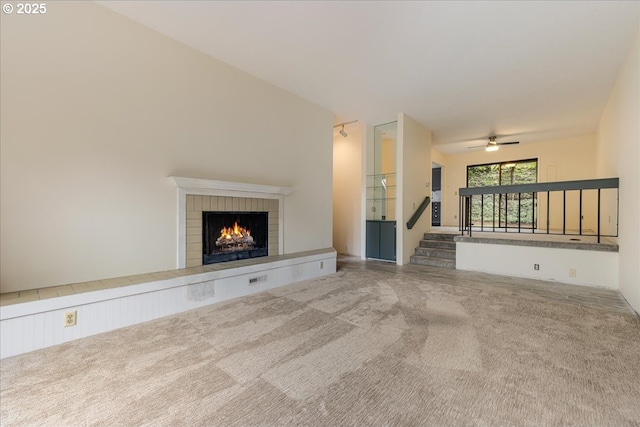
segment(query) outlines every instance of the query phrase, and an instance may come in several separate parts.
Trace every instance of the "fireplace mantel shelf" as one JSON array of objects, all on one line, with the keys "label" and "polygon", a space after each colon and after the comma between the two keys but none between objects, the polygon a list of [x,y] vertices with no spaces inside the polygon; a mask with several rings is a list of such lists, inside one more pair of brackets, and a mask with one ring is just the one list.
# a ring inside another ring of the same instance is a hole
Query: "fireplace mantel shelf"
[{"label": "fireplace mantel shelf", "polygon": [[170,176],[169,178],[174,182],[177,187],[184,190],[197,189],[232,191],[237,191],[251,193],[260,193],[287,196],[293,194],[293,188],[287,187],[270,186],[266,185],[232,182],[193,178]]}]

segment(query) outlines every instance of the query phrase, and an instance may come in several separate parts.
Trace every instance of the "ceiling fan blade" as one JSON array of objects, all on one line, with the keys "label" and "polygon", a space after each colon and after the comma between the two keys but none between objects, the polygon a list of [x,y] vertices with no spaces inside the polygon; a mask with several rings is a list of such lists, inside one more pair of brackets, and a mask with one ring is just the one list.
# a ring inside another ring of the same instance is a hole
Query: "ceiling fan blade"
[{"label": "ceiling fan blade", "polygon": [[484,145],[479,145],[475,146],[467,147],[467,149],[474,149],[484,147],[486,147],[486,144],[482,144]]},{"label": "ceiling fan blade", "polygon": [[498,142],[495,144],[500,145],[506,145],[519,144],[519,141],[512,141],[510,142]]}]

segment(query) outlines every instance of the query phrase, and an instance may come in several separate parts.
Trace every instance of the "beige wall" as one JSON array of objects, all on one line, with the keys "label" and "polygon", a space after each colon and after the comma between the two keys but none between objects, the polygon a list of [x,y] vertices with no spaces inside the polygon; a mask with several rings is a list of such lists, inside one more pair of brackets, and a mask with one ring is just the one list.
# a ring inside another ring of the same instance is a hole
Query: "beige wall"
[{"label": "beige wall", "polygon": [[397,220],[398,230],[402,230],[398,235],[398,250],[397,259],[399,264],[408,264],[424,233],[430,231],[431,225],[431,209],[425,210],[421,217],[411,230],[407,229],[407,223],[425,197],[431,196],[431,187],[426,185],[431,182],[431,131],[403,113],[398,115],[398,150],[399,156],[398,174],[400,186],[398,191],[401,196],[399,203],[402,208],[402,215]]},{"label": "beige wall", "polygon": [[[505,146],[494,152],[487,152],[481,149],[455,154],[441,156],[439,160],[444,160],[442,203],[443,226],[458,226],[458,189],[466,186],[466,167],[469,165],[538,158],[538,181],[544,182],[591,179],[596,178],[595,165],[595,135],[585,135],[579,137],[528,144]],[[585,192],[583,202],[585,219],[582,227],[593,229],[596,225],[596,193]],[[567,228],[578,229],[579,206],[577,194],[567,193]],[[561,196],[551,195],[551,228],[562,228]],[[541,197],[539,209],[541,224],[546,224],[546,200]]]},{"label": "beige wall", "polygon": [[619,289],[636,311],[640,312],[640,242],[640,111],[640,89],[639,85],[640,67],[640,32],[635,39],[603,113],[597,134],[597,172],[600,177],[618,176],[620,180],[620,233],[618,241],[619,245]]},{"label": "beige wall", "polygon": [[443,153],[432,148],[431,150],[431,154],[432,162],[434,162],[444,166],[446,163],[446,158],[447,156]]},{"label": "beige wall", "polygon": [[333,161],[333,247],[340,253],[358,256],[362,255],[361,240],[361,224],[364,220],[361,214],[362,182],[362,157],[363,133],[360,126],[350,125],[348,131],[348,137],[344,138],[340,135],[334,136]]},{"label": "beige wall", "polygon": [[284,201],[284,249],[286,253],[332,246],[332,113],[174,41],[92,2],[55,2],[46,15],[30,18],[2,14],[0,55],[1,73],[1,292],[5,292],[175,268],[177,255],[177,191],[166,177],[172,175],[293,187],[295,192]]}]

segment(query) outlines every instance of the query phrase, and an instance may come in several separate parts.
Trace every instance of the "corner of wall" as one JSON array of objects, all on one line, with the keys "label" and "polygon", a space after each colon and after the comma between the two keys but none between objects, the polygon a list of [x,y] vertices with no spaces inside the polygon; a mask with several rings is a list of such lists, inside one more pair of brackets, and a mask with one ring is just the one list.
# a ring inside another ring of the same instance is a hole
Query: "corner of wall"
[{"label": "corner of wall", "polygon": [[640,159],[640,127],[637,122],[640,115],[640,31],[636,35],[602,114],[596,134],[597,139],[596,146],[596,170],[600,177],[620,177],[619,200],[619,290],[636,312],[640,313],[640,266],[637,261],[640,257],[640,225],[638,221],[640,214],[640,174],[638,170]]}]

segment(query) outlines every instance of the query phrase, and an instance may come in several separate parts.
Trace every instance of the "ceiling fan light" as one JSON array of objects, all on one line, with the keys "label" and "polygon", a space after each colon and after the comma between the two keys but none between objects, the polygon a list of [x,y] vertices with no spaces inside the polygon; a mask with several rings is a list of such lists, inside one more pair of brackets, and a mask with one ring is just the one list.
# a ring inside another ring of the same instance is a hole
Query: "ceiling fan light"
[{"label": "ceiling fan light", "polygon": [[496,151],[499,149],[498,145],[494,144],[490,144],[486,146],[485,151],[489,152]]}]

